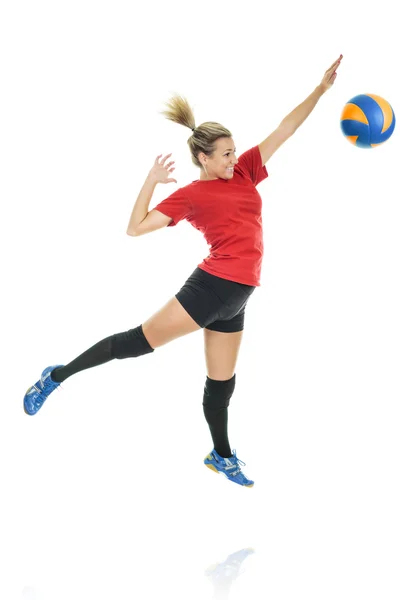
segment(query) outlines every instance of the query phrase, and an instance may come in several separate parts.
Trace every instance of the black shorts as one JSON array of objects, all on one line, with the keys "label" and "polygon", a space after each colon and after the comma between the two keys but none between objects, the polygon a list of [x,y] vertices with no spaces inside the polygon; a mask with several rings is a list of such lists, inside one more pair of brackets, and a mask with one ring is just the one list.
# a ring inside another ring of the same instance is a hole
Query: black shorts
[{"label": "black shorts", "polygon": [[180,303],[198,325],[203,328],[228,333],[242,331],[244,327],[244,317],[246,304],[255,287],[228,280],[212,275],[197,267],[180,290],[175,296]]}]

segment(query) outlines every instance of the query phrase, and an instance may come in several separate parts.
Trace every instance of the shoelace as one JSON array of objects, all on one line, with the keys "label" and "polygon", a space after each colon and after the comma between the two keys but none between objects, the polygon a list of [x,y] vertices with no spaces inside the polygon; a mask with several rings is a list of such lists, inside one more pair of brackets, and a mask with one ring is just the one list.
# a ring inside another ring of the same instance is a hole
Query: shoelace
[{"label": "shoelace", "polygon": [[[31,389],[33,388],[40,394],[44,391],[46,384],[43,379],[41,376],[40,381],[41,388],[38,388],[34,383]],[[51,380],[50,376],[47,378],[46,379],[51,382],[49,383],[55,383]],[[59,389],[57,390],[63,389],[60,383],[59,386],[55,389]]]},{"label": "shoelace", "polygon": [[[45,385],[44,378],[43,380],[42,376],[41,376],[39,384],[41,387],[42,388],[38,388],[35,383],[32,387],[39,393],[41,393],[44,391],[45,387],[46,383]],[[49,375],[46,379],[50,380],[51,381],[50,377]]]},{"label": "shoelace", "polygon": [[[241,472],[241,467],[240,465],[244,466],[247,464],[238,458],[236,454],[236,450],[232,450],[232,452],[233,456],[228,460],[232,460],[237,467],[237,469],[233,472],[231,474],[232,476],[236,476],[237,474]],[[233,467],[226,467],[228,469]]]}]

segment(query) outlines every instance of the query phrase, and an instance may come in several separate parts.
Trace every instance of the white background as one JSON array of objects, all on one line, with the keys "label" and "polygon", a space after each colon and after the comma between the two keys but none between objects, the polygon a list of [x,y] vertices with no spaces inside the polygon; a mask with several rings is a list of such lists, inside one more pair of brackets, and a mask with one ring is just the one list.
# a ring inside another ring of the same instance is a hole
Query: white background
[{"label": "white background", "polygon": [[[0,429],[1,459],[1,597],[9,600],[174,598],[209,599],[222,596],[204,570],[248,545],[256,549],[224,597],[278,600],[298,597],[351,600],[399,597],[399,342],[400,336],[398,130],[380,149],[364,150],[353,147],[342,135],[338,121],[345,101],[362,92],[382,95],[400,115],[397,53],[398,35],[391,2],[239,2],[146,2],[71,0],[67,2],[4,1],[0,12],[1,102],[2,409]],[[172,91],[188,96],[198,124],[213,119],[231,129],[239,154],[262,141],[296,105],[309,95],[341,52],[344,56],[336,81],[304,124],[267,164],[270,177],[257,187],[263,200],[265,254],[261,284],[248,303],[235,392],[229,414],[231,444],[245,464],[244,473],[256,481],[253,489],[242,489],[204,467],[202,460],[213,446],[201,407],[206,370],[201,330],[142,357],[109,363],[68,379],[34,418],[23,413],[22,398],[47,365],[68,362],[102,338],[137,326],[166,303],[209,251],[204,239],[187,222],[135,239],[124,234],[134,202],[157,154],[173,152],[178,183],[158,186],[150,207],[199,176],[185,143],[191,132],[158,114]]]}]

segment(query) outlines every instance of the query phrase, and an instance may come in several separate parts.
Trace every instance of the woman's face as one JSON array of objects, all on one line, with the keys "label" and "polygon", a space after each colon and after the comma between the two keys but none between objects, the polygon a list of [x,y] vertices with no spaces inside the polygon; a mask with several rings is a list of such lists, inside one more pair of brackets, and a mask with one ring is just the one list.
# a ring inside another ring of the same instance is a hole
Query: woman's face
[{"label": "woman's face", "polygon": [[233,139],[225,137],[217,140],[216,143],[216,149],[212,157],[208,157],[203,155],[205,167],[208,174],[208,179],[215,179],[220,178],[230,180],[233,176],[233,167],[237,164],[238,160],[235,154],[236,150]]}]

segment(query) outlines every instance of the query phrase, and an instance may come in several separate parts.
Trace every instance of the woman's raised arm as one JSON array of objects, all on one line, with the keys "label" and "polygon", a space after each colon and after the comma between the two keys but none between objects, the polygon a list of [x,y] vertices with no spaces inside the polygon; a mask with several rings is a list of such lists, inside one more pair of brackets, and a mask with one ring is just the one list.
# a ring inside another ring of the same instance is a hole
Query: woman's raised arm
[{"label": "woman's raised arm", "polygon": [[[165,164],[166,160],[172,155],[168,154],[159,162],[162,155],[157,156],[154,164],[148,175],[136,201],[131,214],[126,233],[131,236],[135,236],[141,223],[144,221],[149,213],[148,208],[157,183],[166,183],[173,182],[178,183],[175,179],[169,177],[169,176],[175,168],[170,166],[174,164],[174,160]],[[161,223],[157,229],[163,226]]]},{"label": "woman's raised arm", "polygon": [[309,96],[305,100],[283,119],[278,128],[263,141],[259,146],[263,166],[274,153],[297,129],[305,120],[313,110],[321,96],[333,85],[337,75],[336,70],[339,66],[343,56],[341,55],[326,71],[321,82]]}]

